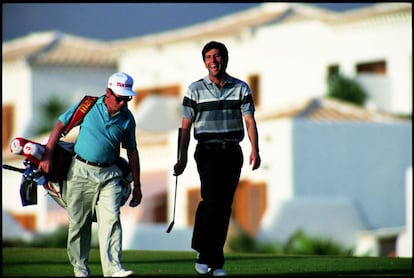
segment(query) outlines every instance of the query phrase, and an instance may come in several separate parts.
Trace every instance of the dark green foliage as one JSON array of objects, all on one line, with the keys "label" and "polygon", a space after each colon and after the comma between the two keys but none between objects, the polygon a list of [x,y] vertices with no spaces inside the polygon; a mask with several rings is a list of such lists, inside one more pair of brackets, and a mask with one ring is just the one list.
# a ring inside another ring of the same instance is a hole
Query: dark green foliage
[{"label": "dark green foliage", "polygon": [[241,231],[238,236],[234,237],[228,239],[228,247],[233,252],[256,253],[271,253],[285,255],[332,255],[351,256],[353,252],[353,248],[345,248],[333,240],[308,236],[300,230],[298,230],[283,244],[278,242],[272,243],[258,243],[250,234]]},{"label": "dark green foliage", "polygon": [[40,118],[40,123],[38,128],[35,135],[39,135],[48,132],[53,128],[57,121],[58,116],[62,113],[67,109],[68,105],[55,95],[53,95],[46,101],[48,102],[43,103],[40,108],[41,113]]},{"label": "dark green foliage", "polygon": [[[63,225],[54,231],[50,233],[35,234],[33,240],[29,241],[31,242],[20,240],[6,240],[8,241],[3,240],[3,247],[27,247],[50,248],[66,248],[67,244],[68,230],[68,225]],[[92,233],[92,238],[91,247],[94,248],[98,247],[97,238],[96,234]]]},{"label": "dark green foliage", "polygon": [[30,242],[21,240],[13,240],[3,241],[3,246],[12,247],[28,247],[55,248],[59,248],[61,247],[66,248],[67,237],[68,233],[68,226],[61,226],[55,231],[51,233],[43,234],[35,234],[33,239]]},{"label": "dark green foliage", "polygon": [[257,251],[257,244],[253,237],[248,234],[249,233],[241,232],[237,237],[233,237],[229,238],[228,243],[230,249],[234,252],[252,252]]},{"label": "dark green foliage", "polygon": [[289,238],[284,247],[285,254],[292,254],[299,255],[297,254],[306,255],[334,255],[351,256],[353,252],[353,248],[344,248],[338,243],[332,240],[327,238],[317,237],[312,237],[305,234],[302,230],[298,230]]},{"label": "dark green foliage", "polygon": [[66,226],[61,226],[54,232],[50,234],[39,235],[35,237],[35,240],[33,241],[31,245],[32,247],[57,248],[62,247],[62,248],[66,247],[67,238],[68,234],[68,227]]},{"label": "dark green foliage", "polygon": [[254,237],[244,231],[240,230],[237,236],[230,237],[227,241],[227,246],[231,252],[246,253],[264,253],[283,254],[283,248],[280,244],[276,243],[275,244],[269,243],[260,243],[254,239]]},{"label": "dark green foliage", "polygon": [[328,87],[327,96],[333,98],[339,99],[341,100],[350,102],[360,106],[364,105],[367,99],[367,94],[365,91],[357,81],[346,77],[340,74],[334,74],[328,78]]}]

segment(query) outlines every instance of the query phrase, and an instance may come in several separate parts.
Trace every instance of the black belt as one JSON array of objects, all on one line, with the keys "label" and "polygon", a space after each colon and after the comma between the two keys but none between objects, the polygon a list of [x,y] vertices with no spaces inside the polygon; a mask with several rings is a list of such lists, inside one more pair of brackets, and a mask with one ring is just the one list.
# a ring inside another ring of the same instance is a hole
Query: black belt
[{"label": "black belt", "polygon": [[105,168],[103,167],[108,167],[112,165],[111,163],[92,162],[87,160],[86,160],[77,154],[76,153],[74,157],[80,161],[88,165],[90,165]]},{"label": "black belt", "polygon": [[239,142],[235,141],[223,141],[221,142],[200,142],[199,144],[202,148],[207,149],[217,149],[221,150],[232,149],[239,146]]}]

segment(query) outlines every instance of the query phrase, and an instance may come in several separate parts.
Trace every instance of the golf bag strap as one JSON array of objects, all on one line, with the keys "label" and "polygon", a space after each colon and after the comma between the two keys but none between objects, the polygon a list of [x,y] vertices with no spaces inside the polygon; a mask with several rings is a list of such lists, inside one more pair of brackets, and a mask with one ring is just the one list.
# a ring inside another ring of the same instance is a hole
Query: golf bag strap
[{"label": "golf bag strap", "polygon": [[62,137],[66,136],[66,135],[73,127],[77,125],[82,121],[84,117],[89,111],[95,103],[97,101],[98,97],[90,96],[84,96],[84,97],[76,109],[69,123],[66,127],[64,131],[62,133]]}]

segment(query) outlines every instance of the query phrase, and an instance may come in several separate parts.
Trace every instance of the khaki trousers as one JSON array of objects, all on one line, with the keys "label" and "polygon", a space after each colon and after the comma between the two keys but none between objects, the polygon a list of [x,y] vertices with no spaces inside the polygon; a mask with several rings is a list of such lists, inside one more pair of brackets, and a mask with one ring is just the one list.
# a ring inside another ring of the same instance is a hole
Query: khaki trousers
[{"label": "khaki trousers", "polygon": [[74,268],[75,275],[83,274],[90,275],[88,261],[91,244],[91,237],[92,225],[96,216],[96,221],[98,225],[98,238],[103,276],[110,276],[114,273],[122,269],[121,261],[122,245],[122,229],[120,219],[120,204],[122,187],[120,181],[122,173],[116,165],[104,168],[88,165],[74,158],[68,174],[67,187],[67,209],[69,220],[69,225],[67,247],[67,251],[69,259]]}]

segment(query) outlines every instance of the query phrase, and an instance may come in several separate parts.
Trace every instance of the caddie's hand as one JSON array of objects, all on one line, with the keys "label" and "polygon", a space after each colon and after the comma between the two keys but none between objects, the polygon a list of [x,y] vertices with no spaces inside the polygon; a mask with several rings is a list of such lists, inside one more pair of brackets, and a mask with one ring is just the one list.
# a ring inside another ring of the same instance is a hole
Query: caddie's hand
[{"label": "caddie's hand", "polygon": [[142,195],[141,188],[137,186],[138,187],[134,187],[132,193],[132,198],[129,205],[130,207],[134,207],[138,206],[141,202],[142,198]]},{"label": "caddie's hand", "polygon": [[52,168],[52,165],[50,160],[43,160],[39,162],[38,170],[42,172],[47,174],[51,172]]}]

